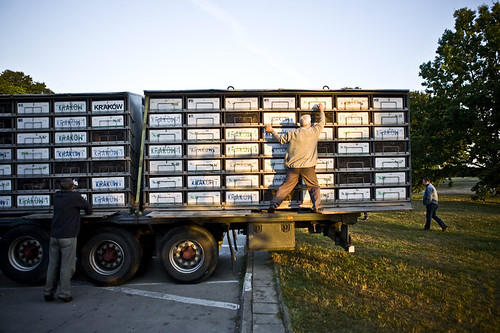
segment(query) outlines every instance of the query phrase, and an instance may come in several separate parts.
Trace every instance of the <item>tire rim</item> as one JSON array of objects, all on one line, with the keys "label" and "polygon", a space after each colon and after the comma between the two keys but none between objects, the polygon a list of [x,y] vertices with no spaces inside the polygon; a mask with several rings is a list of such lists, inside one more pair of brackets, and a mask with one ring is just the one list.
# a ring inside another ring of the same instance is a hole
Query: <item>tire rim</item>
[{"label": "tire rim", "polygon": [[204,261],[203,248],[197,243],[188,240],[184,240],[178,242],[172,246],[169,252],[169,260],[172,267],[177,271],[184,274],[187,274],[195,272],[202,266]]},{"label": "tire rim", "polygon": [[19,271],[28,272],[33,270],[41,263],[43,256],[43,248],[40,242],[36,239],[32,237],[25,236],[17,238],[14,242],[11,243],[8,252],[8,258],[10,263],[12,267]]},{"label": "tire rim", "polygon": [[90,258],[90,264],[93,269],[98,273],[102,275],[110,275],[114,274],[120,270],[124,263],[124,252],[121,246],[117,243],[111,240],[103,240],[96,244],[92,249],[89,254]]}]

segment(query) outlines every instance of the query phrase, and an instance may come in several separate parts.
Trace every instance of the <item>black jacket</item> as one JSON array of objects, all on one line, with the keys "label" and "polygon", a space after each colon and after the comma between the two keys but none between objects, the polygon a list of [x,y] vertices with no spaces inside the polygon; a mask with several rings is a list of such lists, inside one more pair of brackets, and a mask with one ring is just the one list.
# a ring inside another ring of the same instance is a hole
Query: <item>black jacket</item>
[{"label": "black jacket", "polygon": [[86,214],[92,214],[93,210],[91,204],[83,198],[79,192],[67,191],[59,191],[54,194],[53,201],[54,213],[51,230],[51,237],[56,238],[70,238],[77,237],[80,230],[80,210],[84,209]]}]

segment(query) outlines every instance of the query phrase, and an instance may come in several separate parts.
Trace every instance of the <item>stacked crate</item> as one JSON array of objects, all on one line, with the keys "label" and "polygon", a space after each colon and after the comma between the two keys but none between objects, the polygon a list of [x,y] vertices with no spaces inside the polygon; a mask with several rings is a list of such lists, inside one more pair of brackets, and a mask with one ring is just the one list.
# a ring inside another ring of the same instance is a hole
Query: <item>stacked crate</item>
[{"label": "stacked crate", "polygon": [[[176,209],[190,207],[228,209],[240,208],[251,209],[267,208],[277,188],[283,183],[286,173],[284,158],[288,146],[279,144],[272,136],[264,131],[264,124],[271,124],[277,132],[284,133],[297,128],[298,119],[305,114],[310,114],[314,124],[318,119],[319,112],[311,110],[314,106],[321,103],[325,106],[326,124],[318,143],[318,163],[316,169],[321,189],[322,205],[327,208],[358,207],[364,210],[394,202],[410,202],[409,136],[407,91],[322,90],[318,91],[257,90],[245,91],[201,90],[197,91],[145,91],[148,115],[145,166],[145,207]],[[299,184],[281,207],[299,208],[312,206],[304,184]]]},{"label": "stacked crate", "polygon": [[52,209],[52,194],[59,189],[59,183],[62,178],[69,177],[78,182],[78,190],[97,208],[129,208],[134,200],[142,118],[142,96],[125,93],[97,94],[17,95],[0,97],[0,103],[7,112],[2,112],[1,120],[10,119],[10,128],[2,130],[5,135],[0,145],[2,160],[0,182],[9,186],[10,190],[2,195],[3,209],[19,211],[30,210],[44,211]]}]

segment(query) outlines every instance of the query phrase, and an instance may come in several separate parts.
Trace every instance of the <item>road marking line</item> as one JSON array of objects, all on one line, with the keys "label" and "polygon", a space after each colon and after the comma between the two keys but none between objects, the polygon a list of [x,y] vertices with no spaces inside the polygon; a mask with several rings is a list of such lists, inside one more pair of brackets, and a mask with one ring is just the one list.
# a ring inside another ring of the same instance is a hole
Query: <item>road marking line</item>
[{"label": "road marking line", "polygon": [[207,300],[200,299],[180,296],[149,291],[140,290],[122,287],[105,287],[102,289],[113,291],[129,294],[171,301],[183,303],[192,304],[210,307],[222,308],[223,309],[236,310],[240,309],[238,304],[223,302]]},{"label": "road marking line", "polygon": [[205,284],[215,284],[232,283],[239,283],[239,281],[237,280],[228,280],[226,281],[213,281],[205,282]]}]

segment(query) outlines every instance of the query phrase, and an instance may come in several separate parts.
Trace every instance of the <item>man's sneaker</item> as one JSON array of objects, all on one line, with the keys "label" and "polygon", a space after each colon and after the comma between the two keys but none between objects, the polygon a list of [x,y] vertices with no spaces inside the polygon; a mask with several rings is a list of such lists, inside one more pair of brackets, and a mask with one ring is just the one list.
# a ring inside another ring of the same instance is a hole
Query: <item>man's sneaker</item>
[{"label": "man's sneaker", "polygon": [[442,227],[442,232],[444,232],[448,227],[445,225],[446,226]]},{"label": "man's sneaker", "polygon": [[271,204],[268,210],[268,213],[274,213],[277,207],[275,205]]},{"label": "man's sneaker", "polygon": [[73,297],[69,296],[63,296],[61,295],[57,297],[59,298],[59,299],[65,302],[69,302],[73,301]]},{"label": "man's sneaker", "polygon": [[321,206],[320,208],[316,208],[318,209],[314,208],[313,211],[316,213],[321,214],[324,210]]}]

